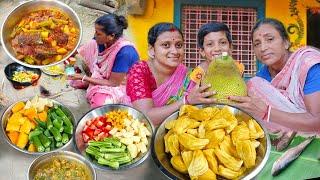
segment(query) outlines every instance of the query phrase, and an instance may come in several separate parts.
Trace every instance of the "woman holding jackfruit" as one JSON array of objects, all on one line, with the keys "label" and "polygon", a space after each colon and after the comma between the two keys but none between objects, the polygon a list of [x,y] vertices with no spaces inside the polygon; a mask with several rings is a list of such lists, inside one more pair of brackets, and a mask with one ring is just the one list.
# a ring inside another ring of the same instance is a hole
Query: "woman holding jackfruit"
[{"label": "woman holding jackfruit", "polygon": [[142,61],[134,65],[129,71],[127,79],[127,94],[130,98],[133,106],[146,114],[152,121],[156,125],[160,124],[164,119],[178,109],[184,104],[213,103],[214,99],[206,98],[214,94],[211,92],[203,92],[210,86],[198,87],[194,87],[189,83],[190,79],[188,75],[190,72],[186,66],[182,64],[184,53],[183,36],[180,30],[173,23],[160,23],[153,26],[148,33],[148,46],[149,61]]},{"label": "woman holding jackfruit", "polygon": [[288,35],[282,23],[275,19],[268,18],[259,21],[254,27],[251,34],[255,53],[257,57],[264,65],[258,73],[256,77],[252,78],[247,84],[248,90],[248,97],[230,97],[230,99],[236,102],[234,105],[244,110],[259,119],[263,119],[268,123],[265,123],[268,129],[272,131],[276,131],[280,130],[289,131],[293,130],[298,131],[319,133],[320,131],[320,55],[320,51],[312,47],[304,47],[299,49],[294,52],[289,51],[290,44]]}]

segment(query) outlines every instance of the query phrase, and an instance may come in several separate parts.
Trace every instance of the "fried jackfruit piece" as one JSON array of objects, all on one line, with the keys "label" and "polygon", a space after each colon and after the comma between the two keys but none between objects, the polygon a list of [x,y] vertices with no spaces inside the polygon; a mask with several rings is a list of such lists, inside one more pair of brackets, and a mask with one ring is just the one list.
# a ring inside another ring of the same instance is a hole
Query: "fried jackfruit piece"
[{"label": "fried jackfruit piece", "polygon": [[229,124],[230,125],[226,128],[226,132],[229,134],[238,124],[238,121],[235,116],[234,116],[230,110],[227,106],[224,106],[221,110],[220,112],[223,118],[226,119]]},{"label": "fried jackfruit piece", "polygon": [[228,127],[230,124],[227,120],[223,118],[218,118],[220,119],[212,119],[206,122],[206,126],[205,127],[206,131],[209,131],[217,129],[224,128]]},{"label": "fried jackfruit piece", "polygon": [[208,169],[206,172],[198,177],[198,180],[216,180],[216,175],[212,170]]},{"label": "fried jackfruit piece", "polygon": [[253,139],[263,138],[264,136],[264,132],[260,125],[254,120],[253,119],[249,119],[248,122],[248,127],[250,131],[250,138]]},{"label": "fried jackfruit piece", "polygon": [[230,136],[225,136],[224,139],[219,145],[220,150],[226,153],[231,156],[236,157],[234,158],[239,158],[238,154],[237,154],[235,146],[232,144]]},{"label": "fried jackfruit piece", "polygon": [[198,121],[205,121],[209,119],[210,119],[210,115],[202,111],[202,109],[200,109],[198,110],[193,112],[189,114],[189,117]]},{"label": "fried jackfruit piece", "polygon": [[180,150],[179,146],[178,135],[174,134],[173,134],[169,136],[167,140],[169,142],[167,142],[169,151],[173,157],[174,156],[180,155]]},{"label": "fried jackfruit piece", "polygon": [[164,138],[165,152],[167,153],[171,152],[169,150],[168,140],[168,137],[172,135],[173,134],[174,134],[173,130],[170,130],[165,134]]},{"label": "fried jackfruit piece", "polygon": [[197,138],[192,135],[185,133],[184,133],[178,136],[179,143],[183,145],[186,149],[191,150],[197,150],[202,149],[210,142],[208,141],[210,140],[206,139]]},{"label": "fried jackfruit piece", "polygon": [[175,125],[176,120],[171,120],[173,121],[169,121],[165,123],[165,128],[169,130],[173,128]]},{"label": "fried jackfruit piece", "polygon": [[245,169],[243,168],[242,167],[240,171],[234,171],[221,165],[219,165],[219,175],[220,175],[228,179],[234,179],[241,175],[244,171]]},{"label": "fried jackfruit piece", "polygon": [[199,109],[198,107],[191,105],[183,105],[182,107],[181,105],[179,112],[179,116],[187,115],[188,116],[192,113],[193,113]]},{"label": "fried jackfruit piece", "polygon": [[198,137],[198,130],[196,129],[187,129],[186,133],[193,135],[193,136]]},{"label": "fried jackfruit piece", "polygon": [[198,176],[202,175],[209,169],[207,161],[202,151],[200,150],[194,150],[192,160],[188,168],[188,172],[191,178],[192,177]]},{"label": "fried jackfruit piece", "polygon": [[212,118],[217,111],[220,109],[217,108],[208,107],[200,109],[199,109],[196,111],[191,112],[189,115],[189,117],[198,121],[206,121]]},{"label": "fried jackfruit piece", "polygon": [[238,120],[232,115],[229,116],[225,118],[229,123],[229,125],[226,129],[226,131],[228,134],[234,130],[234,129],[238,124]]},{"label": "fried jackfruit piece", "polygon": [[231,133],[232,143],[235,145],[237,141],[242,140],[246,140],[250,139],[250,133],[249,129],[247,125],[244,121],[243,121],[239,123],[239,125],[234,128],[234,129]]},{"label": "fried jackfruit piece", "polygon": [[184,151],[180,153],[182,154],[181,155],[184,163],[187,168],[188,168],[192,160],[193,156],[193,151]]},{"label": "fried jackfruit piece", "polygon": [[201,138],[205,138],[205,121],[201,122],[199,127],[198,130],[198,137]]},{"label": "fried jackfruit piece", "polygon": [[220,111],[220,109],[216,107],[205,107],[207,108],[203,108],[202,111],[205,112],[205,113],[210,115],[210,119],[214,118],[216,114]]},{"label": "fried jackfruit piece", "polygon": [[236,148],[232,143],[230,136],[231,135],[227,135],[226,137],[225,135],[223,140],[219,145],[221,150],[224,151],[230,155],[237,158],[240,158],[236,150]]},{"label": "fried jackfruit piece", "polygon": [[223,165],[230,169],[235,171],[239,171],[243,163],[243,161],[241,160],[237,160],[232,156],[231,156],[227,153],[226,152],[219,149],[220,148],[215,148],[215,150],[214,151],[216,156]]},{"label": "fried jackfruit piece", "polygon": [[198,128],[199,127],[201,123],[193,119],[188,118],[190,119],[187,120],[190,121],[189,124],[188,129]]},{"label": "fried jackfruit piece", "polygon": [[255,140],[251,140],[252,143],[255,148],[258,148],[261,143],[259,141]]},{"label": "fried jackfruit piece", "polygon": [[220,111],[223,116],[224,117],[233,116],[232,112],[230,111],[230,107],[226,106],[224,106]]},{"label": "fried jackfruit piece", "polygon": [[182,151],[186,151],[187,150],[183,145],[179,143],[180,150],[180,154]]},{"label": "fried jackfruit piece", "polygon": [[203,150],[203,152],[207,160],[209,167],[213,172],[217,174],[218,172],[218,163],[216,157],[215,159],[214,149],[205,149],[207,150]]},{"label": "fried jackfruit piece", "polygon": [[178,171],[184,174],[187,174],[188,172],[187,168],[183,161],[181,156],[173,156],[170,161],[173,167]]},{"label": "fried jackfruit piece", "polygon": [[180,117],[176,120],[176,121],[173,128],[172,128],[175,133],[180,134],[186,132],[187,129],[190,124],[190,121],[188,121],[188,117],[184,116]]},{"label": "fried jackfruit piece", "polygon": [[237,152],[242,160],[244,161],[244,164],[246,168],[250,168],[254,166],[255,165],[256,157],[256,151],[253,143],[249,140],[245,140],[243,141],[237,141],[236,148]]},{"label": "fried jackfruit piece", "polygon": [[175,133],[180,134],[186,132],[187,129],[191,129],[196,128],[200,125],[200,122],[197,121],[189,118],[190,117],[184,116],[180,117],[176,120],[176,121],[174,126],[173,129]]},{"label": "fried jackfruit piece", "polygon": [[208,139],[209,139],[209,143],[207,144],[205,148],[208,149],[213,148],[217,146],[223,141],[225,134],[225,133],[224,129],[215,129],[217,130],[210,131],[206,131],[205,138]]}]

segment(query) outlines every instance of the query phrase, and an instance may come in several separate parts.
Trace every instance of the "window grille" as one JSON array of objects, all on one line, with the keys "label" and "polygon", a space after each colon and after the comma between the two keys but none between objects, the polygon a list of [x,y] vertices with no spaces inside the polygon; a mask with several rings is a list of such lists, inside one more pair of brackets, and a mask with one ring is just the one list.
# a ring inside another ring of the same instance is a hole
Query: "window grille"
[{"label": "window grille", "polygon": [[203,60],[199,52],[197,44],[197,32],[201,25],[210,22],[214,21],[223,22],[229,26],[232,35],[233,45],[233,51],[232,53],[233,57],[245,65],[244,77],[251,77],[255,75],[257,67],[256,66],[256,60],[253,51],[250,33],[256,21],[257,17],[257,10],[254,8],[224,7],[209,6],[203,5],[186,5],[182,7],[181,22],[181,29],[184,35],[185,39],[185,65],[189,67],[195,67]]}]

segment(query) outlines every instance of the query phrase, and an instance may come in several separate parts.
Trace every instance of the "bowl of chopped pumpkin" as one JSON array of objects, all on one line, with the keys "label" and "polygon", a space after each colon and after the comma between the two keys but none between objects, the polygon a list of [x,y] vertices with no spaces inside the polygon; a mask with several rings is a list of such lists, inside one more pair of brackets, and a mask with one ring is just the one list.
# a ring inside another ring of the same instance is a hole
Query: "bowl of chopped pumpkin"
[{"label": "bowl of chopped pumpkin", "polygon": [[9,145],[19,151],[28,154],[39,155],[58,150],[64,149],[71,144],[73,131],[75,122],[75,119],[71,111],[65,106],[59,102],[51,99],[36,96],[31,99],[25,100],[21,100],[9,106],[2,115],[2,119],[1,128],[4,135],[4,138]]},{"label": "bowl of chopped pumpkin", "polygon": [[86,159],[79,155],[73,152],[67,151],[57,151],[55,152],[51,152],[40,156],[33,161],[30,165],[28,171],[28,180],[34,180],[53,179],[88,180],[96,180],[96,174],[95,170],[91,164]]},{"label": "bowl of chopped pumpkin", "polygon": [[139,165],[143,163],[150,153],[153,130],[153,126],[150,120],[141,112],[130,106],[119,104],[107,104],[91,110],[84,115],[79,121],[75,129],[74,140],[75,147],[79,154],[80,154],[92,163],[96,168],[107,171],[111,171],[129,169]]},{"label": "bowl of chopped pumpkin", "polygon": [[44,0],[34,0],[32,1],[26,1],[21,3],[10,12],[9,12],[2,25],[1,30],[1,42],[5,51],[10,58],[16,62],[25,66],[36,68],[41,68],[57,64],[66,60],[75,52],[80,43],[82,34],[82,28],[80,19],[74,10],[66,4],[60,1]]}]

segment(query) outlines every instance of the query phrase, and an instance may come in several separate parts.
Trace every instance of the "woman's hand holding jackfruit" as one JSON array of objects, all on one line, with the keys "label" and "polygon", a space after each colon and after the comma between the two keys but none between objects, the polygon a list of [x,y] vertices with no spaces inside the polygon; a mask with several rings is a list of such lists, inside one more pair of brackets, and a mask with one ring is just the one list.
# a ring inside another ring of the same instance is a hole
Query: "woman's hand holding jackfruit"
[{"label": "woman's hand holding jackfruit", "polygon": [[209,98],[217,92],[211,91],[205,91],[212,85],[204,85],[202,86],[197,86],[192,89],[186,98],[187,103],[190,104],[201,104],[199,103],[208,104],[215,103],[216,100],[213,98]]},{"label": "woman's hand holding jackfruit", "polygon": [[255,118],[262,119],[267,115],[269,107],[261,98],[257,97],[253,97],[249,96],[245,97],[241,96],[230,96],[229,99],[235,102],[232,105],[245,111],[255,117]]}]

